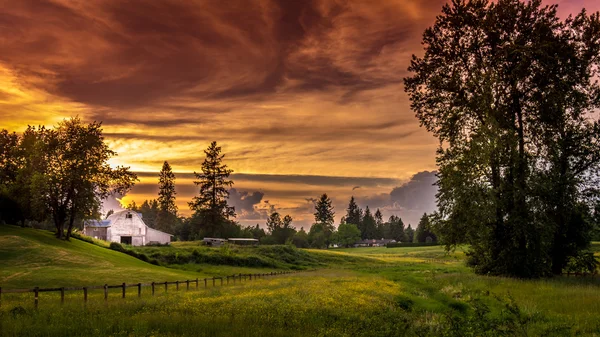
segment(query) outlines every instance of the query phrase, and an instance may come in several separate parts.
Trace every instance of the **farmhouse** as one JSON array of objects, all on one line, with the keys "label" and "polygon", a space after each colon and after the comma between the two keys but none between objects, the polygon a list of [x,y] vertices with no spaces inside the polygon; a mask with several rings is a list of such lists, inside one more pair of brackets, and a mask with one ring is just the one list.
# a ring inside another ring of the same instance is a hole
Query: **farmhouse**
[{"label": "farmhouse", "polygon": [[163,244],[167,244],[171,242],[171,234],[165,233],[148,227],[144,222],[141,214],[128,210],[122,210],[114,213],[105,220],[92,220],[84,222],[84,234],[91,237],[107,241],[133,245],[134,246],[141,246],[154,243]]}]

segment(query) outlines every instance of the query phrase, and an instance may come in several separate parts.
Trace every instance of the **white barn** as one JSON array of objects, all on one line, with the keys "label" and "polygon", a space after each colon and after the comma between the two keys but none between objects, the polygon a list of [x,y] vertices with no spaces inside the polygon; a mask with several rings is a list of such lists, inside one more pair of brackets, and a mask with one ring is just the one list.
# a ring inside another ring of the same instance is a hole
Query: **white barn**
[{"label": "white barn", "polygon": [[122,210],[114,213],[105,220],[99,220],[86,221],[84,224],[84,234],[91,237],[111,242],[116,242],[124,244],[129,244],[135,246],[141,246],[154,243],[167,244],[171,242],[171,234],[165,233],[148,227],[144,222],[141,214],[128,210]]}]

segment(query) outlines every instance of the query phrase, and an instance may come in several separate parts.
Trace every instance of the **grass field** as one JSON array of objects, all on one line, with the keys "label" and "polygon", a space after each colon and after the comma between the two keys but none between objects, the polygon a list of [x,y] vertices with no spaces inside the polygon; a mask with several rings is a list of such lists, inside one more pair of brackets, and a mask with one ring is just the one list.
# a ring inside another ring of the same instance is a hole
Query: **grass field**
[{"label": "grass field", "polygon": [[[448,255],[439,247],[413,247],[409,248],[370,248],[292,251],[293,258],[282,256],[281,268],[309,268],[314,270],[222,287],[165,293],[161,290],[153,297],[146,293],[140,299],[133,297],[122,299],[114,293],[105,304],[101,292],[92,292],[85,307],[79,293],[69,295],[62,306],[57,294],[42,294],[39,311],[34,310],[31,295],[4,294],[0,315],[0,336],[263,336],[600,336],[600,280],[588,278],[555,278],[544,280],[519,280],[475,275],[463,265],[464,253],[460,250]],[[35,285],[60,286],[67,282],[101,284],[126,278],[136,282],[159,278],[173,279],[206,275],[205,270],[231,272],[244,267],[189,263],[183,270],[154,266],[120,253],[79,241],[57,242],[49,233],[10,227],[0,229],[0,286],[7,288]],[[273,254],[284,248],[270,247],[261,251],[253,248],[225,249],[217,248],[202,254],[229,255],[243,258]],[[191,254],[196,247],[189,245],[150,248],[164,254]]]}]

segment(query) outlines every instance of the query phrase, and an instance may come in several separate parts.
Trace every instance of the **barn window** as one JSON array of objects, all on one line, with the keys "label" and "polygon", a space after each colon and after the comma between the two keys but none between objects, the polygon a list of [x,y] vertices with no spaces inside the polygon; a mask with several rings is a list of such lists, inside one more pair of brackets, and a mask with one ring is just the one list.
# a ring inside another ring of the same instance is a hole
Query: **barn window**
[{"label": "barn window", "polygon": [[131,213],[127,213],[126,216],[126,218],[131,219],[132,219],[132,214]]},{"label": "barn window", "polygon": [[139,234],[142,234],[142,230],[143,229],[139,228]]}]

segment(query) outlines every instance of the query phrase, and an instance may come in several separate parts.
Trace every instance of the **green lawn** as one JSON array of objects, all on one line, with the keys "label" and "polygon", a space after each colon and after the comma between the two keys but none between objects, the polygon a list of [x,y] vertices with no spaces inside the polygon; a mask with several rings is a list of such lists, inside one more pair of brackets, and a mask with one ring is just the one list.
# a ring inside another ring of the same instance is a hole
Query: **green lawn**
[{"label": "green lawn", "polygon": [[[202,248],[192,244],[177,244],[172,247],[149,247],[138,249],[148,254],[193,254],[209,254],[214,259],[229,256],[231,264],[246,261],[250,257],[273,259],[287,270],[309,268],[314,270],[212,288],[175,292],[172,288],[165,294],[161,287],[153,298],[146,287],[140,300],[133,289],[126,299],[120,298],[118,289],[111,293],[108,302],[104,302],[101,291],[91,291],[88,304],[84,306],[81,293],[69,293],[61,306],[58,294],[44,293],[40,296],[40,309],[33,310],[32,294],[5,294],[0,309],[0,336],[7,336],[263,336],[600,336],[600,279],[559,277],[542,280],[521,280],[475,275],[463,263],[464,254],[460,249],[447,255],[442,247],[364,248],[321,250],[296,250],[290,247],[230,248]],[[80,241],[62,242],[53,238],[50,233],[14,227],[0,227],[0,287],[49,286],[114,283],[202,277],[216,271],[226,274],[248,270],[266,270],[239,266],[189,263],[169,265],[183,270],[153,266],[126,255]]]}]

